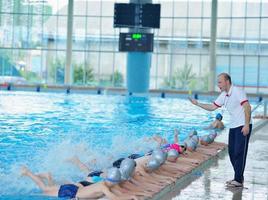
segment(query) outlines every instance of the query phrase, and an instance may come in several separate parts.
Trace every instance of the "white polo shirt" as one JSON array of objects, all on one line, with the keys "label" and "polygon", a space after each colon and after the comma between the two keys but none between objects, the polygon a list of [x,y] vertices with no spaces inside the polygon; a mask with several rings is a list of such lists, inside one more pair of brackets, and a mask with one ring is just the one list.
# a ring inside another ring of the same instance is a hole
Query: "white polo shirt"
[{"label": "white polo shirt", "polygon": [[[215,105],[218,107],[222,107],[222,106],[226,109],[227,109],[230,115],[230,128],[234,128],[245,125],[245,116],[244,109],[242,105],[246,102],[248,102],[248,100],[245,91],[235,86],[231,85],[231,87],[228,93],[227,93],[224,91],[221,93],[215,101],[214,104]],[[251,124],[251,120],[250,118],[250,122]]]}]

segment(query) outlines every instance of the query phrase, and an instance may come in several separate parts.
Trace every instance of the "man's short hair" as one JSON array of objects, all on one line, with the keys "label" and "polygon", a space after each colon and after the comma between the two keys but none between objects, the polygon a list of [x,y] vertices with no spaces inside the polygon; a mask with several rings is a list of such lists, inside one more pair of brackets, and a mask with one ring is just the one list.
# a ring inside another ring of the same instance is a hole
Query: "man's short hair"
[{"label": "man's short hair", "polygon": [[226,81],[228,80],[230,83],[231,84],[232,84],[231,77],[228,73],[222,73],[218,75],[218,77],[221,76],[223,76]]}]

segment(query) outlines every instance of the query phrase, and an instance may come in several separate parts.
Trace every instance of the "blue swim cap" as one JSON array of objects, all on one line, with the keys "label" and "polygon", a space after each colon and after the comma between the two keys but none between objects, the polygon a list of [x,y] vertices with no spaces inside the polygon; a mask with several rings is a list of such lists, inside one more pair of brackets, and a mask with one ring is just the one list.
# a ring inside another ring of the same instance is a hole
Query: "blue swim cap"
[{"label": "blue swim cap", "polygon": [[222,120],[223,116],[219,113],[216,115],[216,119],[221,120]]},{"label": "blue swim cap", "polygon": [[96,183],[104,180],[102,177],[98,176],[92,176],[91,179],[93,183]]}]

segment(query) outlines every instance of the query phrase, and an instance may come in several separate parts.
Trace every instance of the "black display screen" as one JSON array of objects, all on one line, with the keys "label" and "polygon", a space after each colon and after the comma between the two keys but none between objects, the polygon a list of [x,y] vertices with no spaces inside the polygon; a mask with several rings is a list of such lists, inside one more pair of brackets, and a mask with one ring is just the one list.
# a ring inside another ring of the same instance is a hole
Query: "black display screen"
[{"label": "black display screen", "polygon": [[160,28],[160,19],[161,5],[159,4],[139,4],[129,3],[131,4],[125,3],[115,3],[114,6],[114,27],[117,28],[127,27],[150,28]]},{"label": "black display screen", "polygon": [[133,4],[119,3],[115,3],[114,8],[114,27],[133,27],[137,24],[135,22],[136,10],[135,12],[136,6],[138,4]]},{"label": "black display screen", "polygon": [[128,52],[152,52],[153,50],[154,35],[151,33],[120,33],[119,44],[119,51]]},{"label": "black display screen", "polygon": [[142,27],[156,28],[160,28],[160,4],[141,4],[140,22]]}]

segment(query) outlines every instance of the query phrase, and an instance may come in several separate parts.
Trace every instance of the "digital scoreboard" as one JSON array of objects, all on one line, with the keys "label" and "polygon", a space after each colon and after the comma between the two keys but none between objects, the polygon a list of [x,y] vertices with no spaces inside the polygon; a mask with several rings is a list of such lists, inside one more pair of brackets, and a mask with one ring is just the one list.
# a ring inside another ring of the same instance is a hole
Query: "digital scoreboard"
[{"label": "digital scoreboard", "polygon": [[126,52],[152,52],[153,50],[154,34],[152,33],[120,33],[119,38],[119,51]]}]

